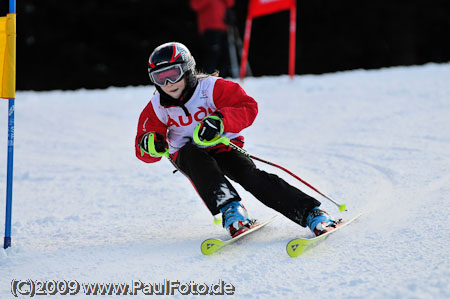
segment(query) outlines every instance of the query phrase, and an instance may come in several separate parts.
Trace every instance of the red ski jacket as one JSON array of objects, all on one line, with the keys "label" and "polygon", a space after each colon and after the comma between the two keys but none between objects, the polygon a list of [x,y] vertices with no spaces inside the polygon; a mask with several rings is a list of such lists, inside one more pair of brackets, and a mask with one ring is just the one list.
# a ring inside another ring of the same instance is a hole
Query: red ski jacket
[{"label": "red ski jacket", "polygon": [[202,33],[206,30],[210,29],[215,30],[227,30],[227,26],[224,21],[227,8],[231,8],[234,4],[234,0],[191,0],[190,3],[192,9],[197,12],[197,17],[199,32]]},{"label": "red ski jacket", "polygon": [[[176,159],[177,152],[185,143],[191,140],[195,126],[205,117],[212,114],[217,111],[223,115],[223,121],[225,136],[231,139],[240,140],[240,145],[242,145],[243,137],[239,132],[251,125],[257,116],[258,110],[257,102],[251,97],[247,95],[240,85],[234,82],[220,78],[210,76],[206,78],[200,79],[192,96],[188,101],[184,103],[184,108],[188,110],[187,113],[179,106],[161,106],[159,93],[156,93],[141,113],[139,119],[135,141],[136,155],[139,159],[147,163],[157,162],[162,158],[158,157],[152,157],[146,153],[142,156],[141,151],[138,144],[143,134],[147,132],[157,132],[163,135],[169,143],[169,151],[173,158]],[[225,146],[220,145],[207,148],[207,150],[216,149]]]}]

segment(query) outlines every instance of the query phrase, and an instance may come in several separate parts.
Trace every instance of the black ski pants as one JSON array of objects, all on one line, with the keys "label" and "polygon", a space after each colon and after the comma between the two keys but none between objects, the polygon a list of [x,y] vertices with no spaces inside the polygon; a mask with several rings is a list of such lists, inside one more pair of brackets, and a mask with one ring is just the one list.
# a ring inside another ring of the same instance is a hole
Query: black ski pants
[{"label": "black ski pants", "polygon": [[304,227],[306,226],[306,219],[307,215],[312,208],[320,205],[320,202],[296,188],[292,186],[275,174],[271,174],[257,168],[253,161],[250,158],[236,150],[226,151],[218,153],[209,152],[191,143],[187,143],[178,153],[176,163],[180,170],[188,177],[207,206],[213,215],[219,214],[221,208],[232,201],[240,201],[241,199],[235,189],[231,184],[226,177],[238,183],[260,201],[267,206],[279,212],[288,218]]}]

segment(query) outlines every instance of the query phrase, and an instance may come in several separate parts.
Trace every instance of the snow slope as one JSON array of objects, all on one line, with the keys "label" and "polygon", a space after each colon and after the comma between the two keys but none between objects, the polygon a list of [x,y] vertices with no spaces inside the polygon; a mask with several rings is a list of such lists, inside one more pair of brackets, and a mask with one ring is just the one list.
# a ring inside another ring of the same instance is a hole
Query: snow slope
[{"label": "snow slope", "polygon": [[[179,173],[172,174],[172,166],[168,161],[147,165],[134,157],[134,139],[138,116],[153,92],[152,86],[86,91],[18,92],[16,101],[15,156],[12,248],[0,251],[0,298],[11,298],[11,280],[76,280],[80,282],[134,282],[161,283],[165,280],[212,284],[222,280],[235,286],[235,298],[450,298],[450,200],[450,64],[429,64],[424,66],[395,68],[367,71],[360,70],[316,76],[298,76],[292,81],[285,77],[248,78],[242,87],[259,102],[260,113],[253,126],[245,130],[247,150],[254,155],[283,165],[328,195],[347,204],[348,212],[341,214],[334,205],[319,197],[324,208],[334,215],[346,218],[360,212],[365,213],[359,220],[304,256],[292,260],[285,252],[285,244],[293,237],[310,236],[310,232],[281,217],[268,227],[212,256],[202,256],[199,245],[206,237],[226,235],[221,227],[213,225],[211,216],[187,180]],[[4,196],[6,183],[7,101],[0,102],[2,108],[0,146],[0,194]],[[251,215],[261,220],[275,213],[237,186]],[[313,192],[277,169],[257,162],[260,167],[278,174],[314,197]],[[0,201],[0,222],[4,220],[4,197]],[[74,298],[86,296],[81,291]]]}]

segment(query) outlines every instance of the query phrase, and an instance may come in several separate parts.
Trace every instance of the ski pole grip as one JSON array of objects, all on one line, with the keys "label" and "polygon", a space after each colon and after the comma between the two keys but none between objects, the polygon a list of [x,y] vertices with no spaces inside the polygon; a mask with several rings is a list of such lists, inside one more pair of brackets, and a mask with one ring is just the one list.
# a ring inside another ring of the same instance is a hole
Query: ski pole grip
[{"label": "ski pole grip", "polygon": [[225,145],[229,145],[230,143],[230,139],[224,136],[218,136],[209,141],[203,140],[203,141],[199,139],[198,133],[200,129],[201,123],[199,123],[194,130],[193,137],[194,142],[199,145],[206,146],[212,146],[222,143]]}]

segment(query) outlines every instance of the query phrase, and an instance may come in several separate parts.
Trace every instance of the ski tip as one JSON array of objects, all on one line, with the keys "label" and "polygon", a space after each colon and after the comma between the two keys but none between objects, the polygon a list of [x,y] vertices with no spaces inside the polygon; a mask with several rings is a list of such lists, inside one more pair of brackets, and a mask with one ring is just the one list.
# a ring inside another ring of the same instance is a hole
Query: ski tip
[{"label": "ski tip", "polygon": [[301,239],[293,239],[286,245],[286,249],[287,253],[290,257],[297,257],[301,255],[305,251],[305,247],[302,243]]},{"label": "ski tip", "polygon": [[309,238],[300,238],[294,239],[288,242],[286,246],[286,251],[290,257],[297,257],[315,247],[328,237],[331,234],[344,227],[360,217],[363,213],[360,213],[346,221],[343,221],[338,224],[335,229],[330,230],[323,234],[315,237]]},{"label": "ski tip", "polygon": [[263,222],[258,222],[254,224],[251,228],[244,231],[240,234],[230,239],[224,240],[216,239],[214,238],[208,239],[202,242],[201,247],[201,252],[205,255],[209,255],[214,253],[223,247],[227,245],[232,243],[248,234],[256,231],[260,229],[270,223],[278,217],[278,215],[274,215],[274,216]]},{"label": "ski tip", "polygon": [[215,252],[221,248],[225,243],[224,241],[216,239],[206,239],[208,240],[203,241],[201,245],[201,252],[205,255],[209,255]]}]

